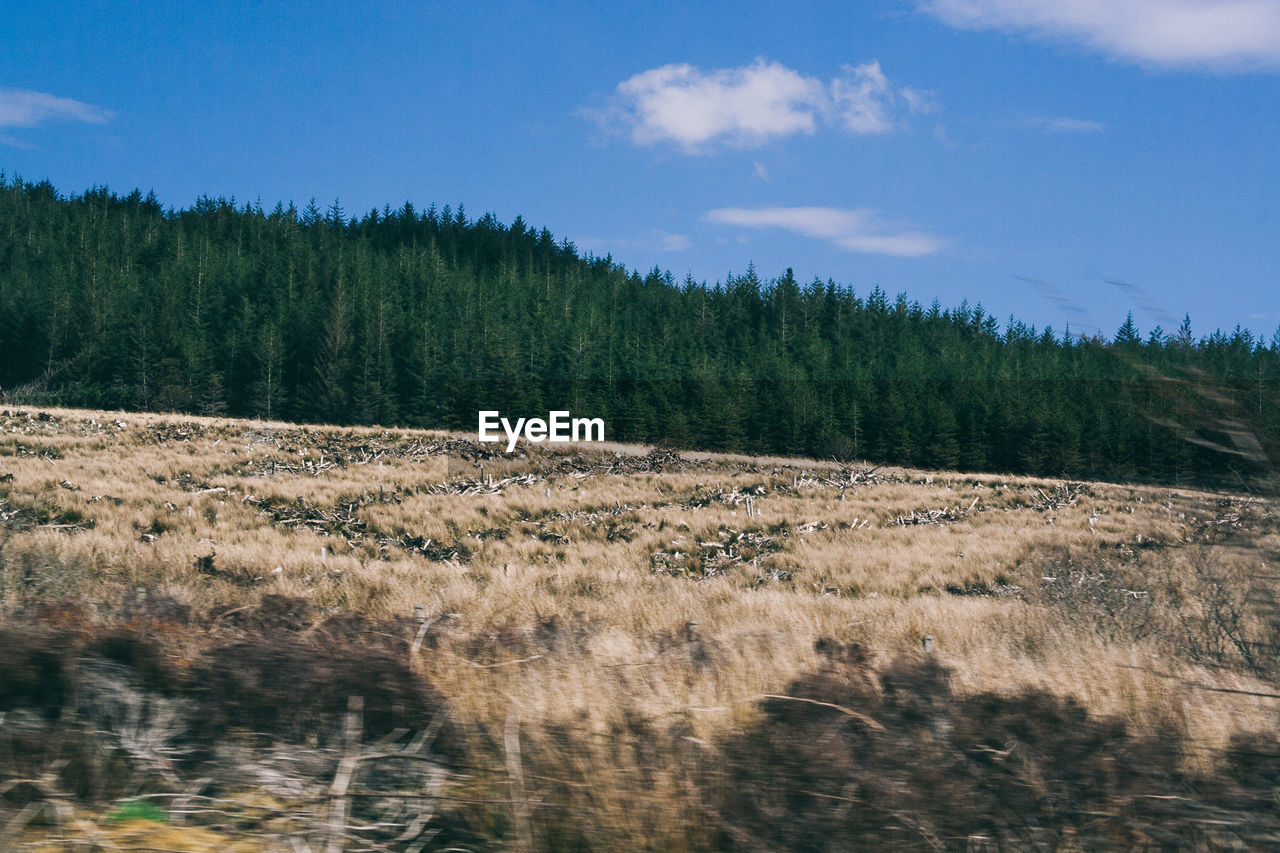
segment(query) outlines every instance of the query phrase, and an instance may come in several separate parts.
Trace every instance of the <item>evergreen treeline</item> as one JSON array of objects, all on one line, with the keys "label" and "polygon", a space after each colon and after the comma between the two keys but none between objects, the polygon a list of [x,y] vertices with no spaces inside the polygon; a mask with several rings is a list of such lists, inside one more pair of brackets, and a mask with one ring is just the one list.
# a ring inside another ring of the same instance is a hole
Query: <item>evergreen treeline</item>
[{"label": "evergreen treeline", "polygon": [[1003,326],[980,307],[927,307],[874,289],[864,296],[831,281],[761,280],[753,269],[712,286],[653,270],[643,277],[517,220],[506,226],[490,214],[472,222],[461,207],[418,211],[410,204],[351,218],[336,203],[327,209],[247,205],[205,197],[188,210],[165,210],[154,196],[94,189],[72,197],[0,173],[0,386],[11,398],[93,407],[176,411],[339,423],[375,423],[475,429],[478,408],[531,417],[559,408],[606,420],[609,438],[720,450],[858,458],[933,468],[1012,471],[1085,478],[1146,478],[1176,482],[1266,474],[1280,446],[1280,332],[1268,343],[1243,330],[1193,338],[1189,319],[1173,334],[1157,329],[1142,338],[1130,318],[1112,340],[1059,335],[1011,320]]}]

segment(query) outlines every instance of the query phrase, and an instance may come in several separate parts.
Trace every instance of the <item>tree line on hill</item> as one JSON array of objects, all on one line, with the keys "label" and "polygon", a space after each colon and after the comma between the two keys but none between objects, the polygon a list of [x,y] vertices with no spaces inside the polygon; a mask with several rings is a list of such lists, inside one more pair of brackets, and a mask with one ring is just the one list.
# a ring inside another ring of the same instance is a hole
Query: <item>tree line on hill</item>
[{"label": "tree line on hill", "polygon": [[49,182],[32,183],[0,173],[0,389],[12,400],[93,407],[184,412],[346,424],[390,424],[475,430],[479,408],[532,416],[555,408],[606,420],[609,439],[741,452],[863,459],[928,468],[1017,472],[1066,477],[1197,482],[1268,478],[1280,443],[1280,331],[1268,342],[1243,329],[1196,338],[1187,317],[1179,330],[1140,334],[1130,317],[1111,340],[999,322],[980,306],[926,306],[875,288],[864,295],[830,280],[802,283],[790,272],[765,280],[752,267],[713,285],[654,269],[642,276],[517,219],[506,226],[489,213],[472,221],[461,206],[419,211],[411,204],[349,217],[340,206],[263,206],[203,197],[187,210],[164,209],[153,194],[116,195],[103,187],[64,197]]}]

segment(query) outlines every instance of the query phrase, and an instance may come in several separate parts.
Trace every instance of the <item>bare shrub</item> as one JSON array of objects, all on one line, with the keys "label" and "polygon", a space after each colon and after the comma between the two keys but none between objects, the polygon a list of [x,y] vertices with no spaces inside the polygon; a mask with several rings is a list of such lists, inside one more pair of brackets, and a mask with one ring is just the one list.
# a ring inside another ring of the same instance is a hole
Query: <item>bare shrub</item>
[{"label": "bare shrub", "polygon": [[443,701],[408,663],[408,641],[389,632],[399,627],[353,615],[330,618],[304,636],[292,630],[268,628],[239,639],[211,646],[191,672],[191,684],[199,693],[200,716],[195,728],[206,743],[234,729],[300,741],[309,737],[323,740],[336,732],[350,696],[364,697],[364,728],[369,737],[380,737],[398,728],[414,728],[426,725]]},{"label": "bare shrub", "polygon": [[1280,813],[1260,795],[1274,789],[1275,753],[1244,742],[1235,762],[1259,768],[1252,778],[1237,780],[1191,778],[1179,770],[1183,738],[1177,731],[1136,735],[1118,718],[1092,716],[1077,702],[1032,689],[1008,696],[988,692],[966,697],[951,694],[947,669],[931,657],[898,658],[877,675],[862,664],[831,666],[791,683],[786,696],[763,701],[761,720],[724,744],[727,773],[717,795],[725,848],[818,850],[906,848],[949,849],[984,843],[1000,849],[1054,849],[1077,844],[1089,849],[1130,848],[1147,844],[1201,844],[1225,832],[1247,845],[1280,838]]},{"label": "bare shrub", "polygon": [[1273,681],[1280,680],[1280,618],[1273,579],[1257,576],[1256,571],[1234,559],[1220,557],[1221,552],[1204,546],[1195,546],[1190,550],[1182,582],[1173,589],[1175,597],[1171,602],[1179,640],[1186,655],[1196,662],[1239,668],[1257,677]]},{"label": "bare shrub", "polygon": [[[171,785],[215,754],[214,746],[226,738],[247,735],[264,743],[333,744],[351,696],[363,698],[362,735],[371,739],[423,729],[436,720],[444,701],[409,664],[407,643],[399,623],[378,623],[358,617],[332,618],[303,633],[295,621],[302,609],[294,602],[278,597],[269,600],[259,623],[241,625],[232,639],[215,639],[180,666],[171,655],[177,649],[162,620],[136,619],[128,625],[99,625],[76,619],[46,625],[21,616],[0,627],[0,772],[38,777],[54,766],[61,790],[105,797],[152,778]],[[447,727],[433,735],[433,755],[449,753],[452,736]]]},{"label": "bare shrub", "polygon": [[1086,629],[1090,633],[1116,642],[1135,643],[1157,634],[1166,626],[1168,599],[1164,594],[1168,586],[1155,580],[1150,566],[1132,556],[1092,549],[1078,554],[1066,549],[1057,549],[1033,562],[1041,577],[1029,579],[1030,598],[1059,617]]}]

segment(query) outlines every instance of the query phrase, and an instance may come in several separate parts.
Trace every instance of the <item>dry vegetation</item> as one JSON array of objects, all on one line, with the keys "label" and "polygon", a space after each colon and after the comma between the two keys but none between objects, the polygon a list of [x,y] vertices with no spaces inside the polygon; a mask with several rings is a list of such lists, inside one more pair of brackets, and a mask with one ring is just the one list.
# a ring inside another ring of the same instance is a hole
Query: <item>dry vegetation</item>
[{"label": "dry vegetation", "polygon": [[0,425],[0,849],[440,849],[840,849],[851,845],[995,849],[1280,844],[1277,748],[1280,518],[1270,500],[1176,489],[910,471],[597,446],[509,457],[462,438],[433,433],[61,410],[5,411]]}]

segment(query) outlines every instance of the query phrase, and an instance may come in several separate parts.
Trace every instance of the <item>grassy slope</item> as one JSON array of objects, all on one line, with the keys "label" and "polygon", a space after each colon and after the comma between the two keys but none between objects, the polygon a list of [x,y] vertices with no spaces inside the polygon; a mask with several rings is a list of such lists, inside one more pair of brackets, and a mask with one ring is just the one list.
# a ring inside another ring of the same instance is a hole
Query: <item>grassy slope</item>
[{"label": "grassy slope", "polygon": [[[755,701],[820,666],[815,640],[857,642],[877,661],[916,651],[928,633],[961,694],[1039,686],[1146,729],[1174,721],[1194,742],[1217,749],[1236,731],[1267,728],[1274,720],[1275,701],[1203,687],[1268,692],[1265,667],[1223,636],[1205,590],[1231,589],[1236,603],[1254,600],[1280,544],[1271,504],[1181,489],[1097,483],[1067,492],[1059,481],[884,469],[857,483],[859,469],[812,461],[695,455],[650,465],[646,447],[587,447],[465,462],[442,455],[443,434],[52,409],[0,414],[0,594],[7,610],[33,598],[90,601],[103,621],[117,620],[140,586],[189,604],[197,611],[249,606],[271,593],[304,598],[320,613],[354,610],[376,618],[409,617],[420,603],[432,619],[429,648],[414,663],[449,701],[455,719],[500,730],[515,712],[527,729],[608,733],[634,719],[680,719],[696,740],[707,741],[753,718]],[[623,769],[599,767],[597,808],[637,822]],[[485,494],[452,495],[439,484],[473,480],[478,492],[516,474],[526,478]],[[945,523],[903,526],[896,519],[931,508],[952,510]],[[1249,612],[1236,632],[1261,637],[1268,614]],[[753,493],[758,515],[747,516],[745,493]],[[1068,504],[1045,506],[1056,493]]]}]

